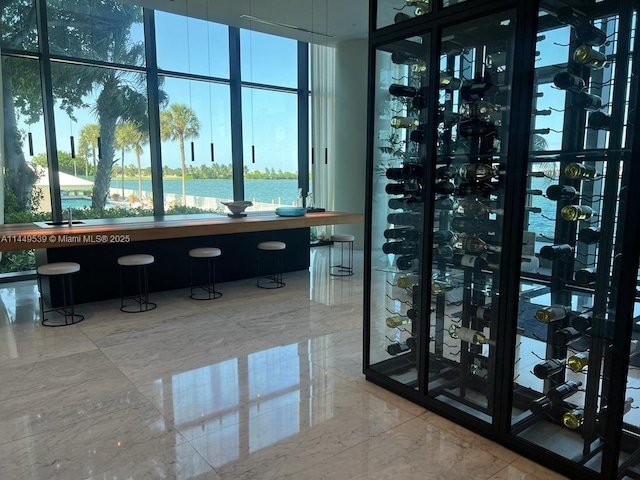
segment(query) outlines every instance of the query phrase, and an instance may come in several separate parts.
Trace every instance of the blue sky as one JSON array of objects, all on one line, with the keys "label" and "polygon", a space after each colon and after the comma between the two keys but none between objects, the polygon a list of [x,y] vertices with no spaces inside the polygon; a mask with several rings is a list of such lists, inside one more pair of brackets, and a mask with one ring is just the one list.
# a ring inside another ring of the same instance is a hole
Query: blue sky
[{"label": "blue sky", "polygon": [[[245,163],[249,168],[262,170],[266,167],[297,172],[297,100],[295,94],[243,88],[243,130]],[[156,12],[156,30],[159,68],[174,71],[224,78],[229,78],[228,30],[226,26],[162,12]],[[185,80],[167,77],[163,87],[169,98],[169,103],[184,103],[196,113],[201,126],[198,138],[187,140],[187,163],[195,165],[210,164],[210,144],[214,142],[216,162],[227,164],[231,163],[230,117],[229,87],[223,84]],[[241,30],[241,74],[244,81],[297,88],[297,41],[260,33]],[[83,125],[98,122],[90,110],[99,91],[95,92],[85,100],[89,107],[75,112],[78,122],[73,122],[65,113],[56,108],[56,130],[59,151],[70,151],[70,136],[75,135],[77,151],[79,133]],[[177,142],[163,142],[163,164],[175,168],[181,164]],[[24,130],[33,132],[35,154],[44,152],[44,133],[41,121],[30,128],[22,123]],[[133,41],[143,41],[142,25],[132,28]],[[135,164],[134,153],[125,153],[125,164]],[[257,164],[251,165],[251,145],[255,145]],[[149,166],[148,146],[142,157],[143,166]],[[195,162],[191,163],[190,144],[193,139],[195,150]],[[23,150],[28,153],[26,137]]]}]

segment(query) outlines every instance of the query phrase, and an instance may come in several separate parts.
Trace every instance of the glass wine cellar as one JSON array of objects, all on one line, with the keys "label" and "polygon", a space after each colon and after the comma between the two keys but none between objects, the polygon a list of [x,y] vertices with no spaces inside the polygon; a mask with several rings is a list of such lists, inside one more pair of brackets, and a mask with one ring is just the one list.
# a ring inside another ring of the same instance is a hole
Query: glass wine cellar
[{"label": "glass wine cellar", "polygon": [[640,1],[574,0],[525,1],[455,0],[380,0],[371,2],[369,66],[367,239],[365,261],[365,372],[367,379],[457,422],[567,476],[589,479],[640,478],[640,302],[638,264],[640,252],[640,134],[633,126],[639,124],[640,37],[636,34]]}]

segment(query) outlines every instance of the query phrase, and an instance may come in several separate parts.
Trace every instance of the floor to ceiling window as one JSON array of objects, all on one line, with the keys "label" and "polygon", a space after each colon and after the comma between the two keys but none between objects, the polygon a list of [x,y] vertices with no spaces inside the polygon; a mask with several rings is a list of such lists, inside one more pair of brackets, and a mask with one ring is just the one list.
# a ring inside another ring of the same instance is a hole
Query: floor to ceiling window
[{"label": "floor to ceiling window", "polygon": [[[300,45],[297,41],[234,28],[200,19],[161,12],[146,13],[142,7],[112,0],[14,0],[0,3],[2,56],[5,193],[0,222],[11,223],[66,219],[68,207],[76,219],[226,211],[221,201],[248,199],[255,202],[254,210],[273,210],[276,206],[296,203],[299,186],[309,179],[298,179],[299,171],[307,171],[307,157],[298,153],[299,140],[309,132],[298,123],[299,96],[308,96],[308,86],[298,87],[298,69],[309,67],[298,60]],[[159,113],[159,127],[148,118]],[[156,36],[145,36],[145,30],[154,27]]]}]

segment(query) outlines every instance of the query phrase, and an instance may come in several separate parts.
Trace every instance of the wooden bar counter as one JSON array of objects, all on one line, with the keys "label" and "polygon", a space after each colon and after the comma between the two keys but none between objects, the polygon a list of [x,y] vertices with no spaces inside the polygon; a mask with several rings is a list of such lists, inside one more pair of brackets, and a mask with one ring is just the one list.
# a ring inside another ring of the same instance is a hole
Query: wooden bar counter
[{"label": "wooden bar counter", "polygon": [[271,212],[249,212],[246,218],[232,218],[222,214],[208,214],[112,219],[84,220],[73,226],[50,226],[42,222],[0,226],[0,251],[49,248],[62,248],[76,246],[137,242],[142,241],[266,231],[293,229],[324,225],[362,223],[364,215],[355,213],[329,212],[308,213],[300,217],[280,217]]},{"label": "wooden bar counter", "polygon": [[[83,220],[81,225],[67,226],[47,226],[43,224],[7,225],[0,228],[0,251],[36,249],[36,264],[68,261],[80,263],[81,271],[74,275],[74,295],[77,303],[119,298],[120,286],[117,259],[123,255],[143,253],[154,255],[155,263],[149,266],[149,287],[151,292],[183,288],[189,286],[189,249],[203,247],[216,247],[222,250],[222,256],[216,259],[216,280],[221,282],[255,277],[257,247],[258,242],[274,240],[286,242],[287,247],[283,260],[284,272],[307,269],[310,262],[309,246],[311,226],[363,223],[363,214],[334,212],[313,212],[300,217],[280,217],[271,212],[247,212],[247,217],[233,218],[220,214],[211,214],[96,220]],[[57,304],[56,295],[45,277],[43,292],[46,298]]]}]

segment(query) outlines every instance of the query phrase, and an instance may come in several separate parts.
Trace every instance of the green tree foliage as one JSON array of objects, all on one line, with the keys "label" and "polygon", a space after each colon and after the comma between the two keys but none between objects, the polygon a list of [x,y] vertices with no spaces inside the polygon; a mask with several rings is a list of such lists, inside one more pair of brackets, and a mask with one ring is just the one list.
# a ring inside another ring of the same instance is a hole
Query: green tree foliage
[{"label": "green tree foliage", "polygon": [[186,206],[186,186],[185,182],[186,178],[185,147],[184,148],[185,140],[199,137],[200,123],[194,111],[186,105],[178,103],[169,105],[167,109],[160,112],[160,120],[161,140],[178,140],[181,160],[182,188],[182,201]]},{"label": "green tree foliage", "polygon": [[[100,134],[100,126],[95,123],[85,125],[81,128],[78,143],[78,153],[80,157],[85,159],[85,175],[89,177],[89,173],[94,174],[97,167],[98,138]],[[91,166],[90,168],[89,159],[91,160]]]}]

